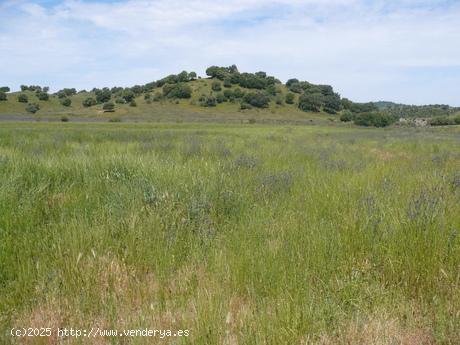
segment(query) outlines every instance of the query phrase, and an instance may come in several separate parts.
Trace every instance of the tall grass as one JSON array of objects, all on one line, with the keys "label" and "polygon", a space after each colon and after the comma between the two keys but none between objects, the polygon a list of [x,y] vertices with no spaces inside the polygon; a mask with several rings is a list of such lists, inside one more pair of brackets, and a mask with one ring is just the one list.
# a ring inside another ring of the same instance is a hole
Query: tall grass
[{"label": "tall grass", "polygon": [[[162,343],[203,344],[460,344],[460,246],[457,234],[460,229],[460,142],[458,129],[421,130],[371,130],[297,127],[200,125],[68,124],[1,124],[0,133],[0,300],[2,343],[22,343],[8,335],[10,327],[48,327],[155,328],[190,329],[190,337],[155,340]],[[153,339],[136,338],[120,340],[106,338],[98,343],[151,344]],[[31,344],[56,343],[56,339],[28,339]],[[66,339],[70,344],[88,343],[88,340]]]}]

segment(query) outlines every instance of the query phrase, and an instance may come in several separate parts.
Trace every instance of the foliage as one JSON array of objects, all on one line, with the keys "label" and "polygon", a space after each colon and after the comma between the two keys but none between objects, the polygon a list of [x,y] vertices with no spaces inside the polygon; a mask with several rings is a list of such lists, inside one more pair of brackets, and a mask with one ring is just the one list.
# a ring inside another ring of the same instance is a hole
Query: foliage
[{"label": "foliage", "polygon": [[97,104],[97,101],[92,97],[87,97],[87,98],[83,100],[82,105],[85,107],[89,107],[93,106]]},{"label": "foliage", "polygon": [[4,92],[0,91],[0,101],[7,101],[8,97],[7,99],[7,94]]},{"label": "foliage", "polygon": [[217,98],[212,95],[202,95],[199,100],[201,106],[206,107],[215,107],[217,104]]},{"label": "foliage", "polygon": [[115,104],[112,102],[108,102],[104,104],[103,107],[104,112],[114,112],[115,110]]},{"label": "foliage", "polygon": [[35,103],[29,103],[26,107],[26,111],[31,113],[35,114],[40,108],[39,104]]},{"label": "foliage", "polygon": [[291,92],[288,92],[285,97],[285,102],[288,104],[294,104],[295,100],[295,94]]},{"label": "foliage", "polygon": [[354,116],[352,112],[349,110],[344,110],[341,115],[340,118],[341,121],[344,122],[350,122],[354,120]]},{"label": "foliage", "polygon": [[104,103],[110,101],[110,100],[112,96],[111,90],[108,88],[104,88],[102,89],[98,89],[95,91],[96,99],[97,103],[99,104]]},{"label": "foliage", "polygon": [[75,88],[65,88],[63,89],[58,91],[57,94],[58,98],[61,98],[70,97],[77,94],[77,92]]},{"label": "foliage", "polygon": [[190,98],[192,94],[192,90],[190,86],[184,83],[179,83],[177,84],[168,84],[164,85],[163,90],[163,96],[167,98],[180,99],[186,99]]},{"label": "foliage", "polygon": [[27,94],[22,93],[18,95],[18,102],[25,103],[29,102],[28,101],[28,97]]},{"label": "foliage", "polygon": [[396,118],[380,112],[368,112],[366,113],[359,113],[355,115],[353,120],[356,125],[362,126],[385,127],[390,125],[396,122]]},{"label": "foliage", "polygon": [[217,92],[222,90],[221,83],[218,81],[213,81],[211,87],[212,90]]},{"label": "foliage", "polygon": [[2,86],[4,87],[0,87],[0,92],[6,93],[10,92],[10,88],[7,86]]},{"label": "foliage", "polygon": [[37,98],[42,101],[48,101],[49,99],[49,94],[46,92],[40,91],[42,92],[37,92]]},{"label": "foliage", "polygon": [[322,95],[318,93],[310,94],[305,94],[305,93],[301,95],[300,94],[298,107],[303,111],[306,111],[319,112],[323,103],[323,99]]},{"label": "foliage", "polygon": [[60,101],[60,102],[63,106],[67,107],[71,106],[72,102],[73,101],[69,98],[62,98]]},{"label": "foliage", "polygon": [[244,102],[258,108],[265,108],[269,107],[270,99],[265,93],[261,92],[250,92],[246,94],[245,94],[243,98]]}]

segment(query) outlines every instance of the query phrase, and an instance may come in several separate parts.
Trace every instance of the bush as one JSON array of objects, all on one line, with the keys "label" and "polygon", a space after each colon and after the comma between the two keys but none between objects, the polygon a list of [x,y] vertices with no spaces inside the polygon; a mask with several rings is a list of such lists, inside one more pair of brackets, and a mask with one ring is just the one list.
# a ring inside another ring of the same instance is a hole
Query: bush
[{"label": "bush", "polygon": [[61,122],[68,122],[69,120],[70,119],[66,116],[64,114],[61,118]]},{"label": "bush", "polygon": [[110,101],[112,95],[110,89],[108,88],[103,88],[103,89],[95,91],[96,96],[96,100],[98,104],[104,103]]},{"label": "bush", "polygon": [[396,118],[390,116],[379,112],[369,112],[365,113],[362,113],[355,115],[354,120],[353,120],[356,125],[363,126],[385,127],[390,125],[394,123],[396,120]]},{"label": "bush", "polygon": [[340,120],[343,122],[348,122],[353,121],[354,117],[352,112],[348,110],[344,110],[341,116],[340,115]]},{"label": "bush", "polygon": [[2,86],[4,87],[0,87],[0,92],[6,93],[10,92],[10,88],[6,86]]},{"label": "bush", "polygon": [[324,111],[330,114],[335,114],[339,111],[340,111],[342,106],[340,96],[337,94],[332,93],[324,97],[324,108],[323,106]]},{"label": "bush", "polygon": [[226,88],[230,88],[232,85],[231,78],[227,77],[226,77],[223,82],[223,86]]},{"label": "bush", "polygon": [[216,97],[215,95],[217,103],[220,103],[218,104],[225,102],[227,99],[224,95],[223,93],[218,93],[217,95],[216,93]]},{"label": "bush", "polygon": [[244,102],[249,104],[252,106],[259,108],[267,108],[269,105],[270,99],[265,93],[261,92],[251,92],[246,94],[243,98]]},{"label": "bush", "polygon": [[26,107],[26,111],[27,111],[34,114],[40,109],[40,106],[36,103],[29,103]]},{"label": "bush", "polygon": [[7,94],[5,92],[1,91],[0,92],[0,101],[7,101]]},{"label": "bush", "polygon": [[126,100],[125,99],[121,97],[117,97],[115,100],[115,103],[120,104],[126,104]]},{"label": "bush", "polygon": [[71,106],[72,102],[70,98],[65,98],[61,99],[60,103],[64,106],[68,107]]},{"label": "bush", "polygon": [[245,102],[241,102],[240,106],[240,110],[247,110],[252,109],[252,106],[249,104]]},{"label": "bush", "polygon": [[217,104],[217,98],[212,95],[204,96],[204,95],[200,97],[199,101],[201,106],[208,107],[215,107]]},{"label": "bush", "polygon": [[458,116],[454,118],[454,122],[456,125],[460,125],[460,115],[458,115]]},{"label": "bush", "polygon": [[28,101],[28,97],[27,95],[22,93],[23,94],[19,94],[18,97],[18,102],[25,103],[29,102]]},{"label": "bush", "polygon": [[109,122],[116,123],[122,122],[121,118],[119,117],[113,117],[115,118],[111,118],[110,117]]},{"label": "bush", "polygon": [[429,122],[431,126],[443,126],[454,125],[455,123],[454,119],[446,116],[439,116],[431,119]]},{"label": "bush", "polygon": [[163,98],[163,97],[162,93],[161,93],[157,91],[153,96],[153,100],[154,102],[158,102],[162,100]]},{"label": "bush", "polygon": [[171,98],[186,99],[190,98],[192,94],[192,90],[190,86],[186,84],[182,83],[177,83],[179,84],[168,84],[164,85],[163,89],[163,93],[164,97]]},{"label": "bush", "polygon": [[316,94],[302,94],[299,98],[299,103],[298,107],[303,111],[307,111],[318,112],[321,110],[322,100],[322,95],[320,94],[314,93]]},{"label": "bush", "polygon": [[295,98],[295,94],[291,92],[288,92],[285,97],[285,102],[288,104],[294,104]]},{"label": "bush", "polygon": [[104,113],[105,112],[114,112],[115,110],[115,104],[112,102],[106,102],[103,106]]},{"label": "bush", "polygon": [[221,83],[218,81],[213,81],[211,86],[212,90],[218,92],[222,90]]},{"label": "bush", "polygon": [[132,107],[137,107],[137,104],[135,100],[134,99],[128,104]]},{"label": "bush", "polygon": [[89,97],[84,100],[83,99],[82,105],[85,107],[89,107],[93,106],[97,104],[96,100],[92,97]]},{"label": "bush", "polygon": [[38,99],[42,101],[48,101],[49,99],[49,94],[45,92],[38,92],[37,95]]}]

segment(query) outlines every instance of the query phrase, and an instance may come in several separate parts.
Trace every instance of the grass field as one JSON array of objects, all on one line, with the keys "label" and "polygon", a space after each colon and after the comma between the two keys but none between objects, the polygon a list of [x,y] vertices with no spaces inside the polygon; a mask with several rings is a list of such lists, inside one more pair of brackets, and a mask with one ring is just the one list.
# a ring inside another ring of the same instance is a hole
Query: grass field
[{"label": "grass field", "polygon": [[66,338],[64,344],[332,344],[460,344],[460,131],[459,127],[428,129],[369,129],[293,126],[195,124],[55,123],[1,123],[0,128],[0,340],[2,344],[58,344],[57,338],[12,338],[9,332],[12,327],[59,327],[115,329],[153,328],[191,331],[189,337],[153,338]]}]

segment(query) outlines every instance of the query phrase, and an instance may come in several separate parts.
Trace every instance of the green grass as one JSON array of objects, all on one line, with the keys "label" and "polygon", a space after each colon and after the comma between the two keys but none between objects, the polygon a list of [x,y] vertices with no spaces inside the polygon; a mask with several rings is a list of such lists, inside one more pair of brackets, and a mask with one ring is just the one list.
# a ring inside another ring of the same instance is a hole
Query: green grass
[{"label": "green grass", "polygon": [[[146,124],[4,123],[0,125],[0,343],[25,343],[8,335],[11,327],[70,327],[189,329],[191,337],[152,340],[148,338],[98,339],[100,344],[263,344],[460,344],[460,240],[460,128],[380,130],[295,126],[192,124]],[[46,338],[32,338],[30,344],[52,344],[57,342]],[[67,340],[69,344],[93,343],[83,338]]]}]

